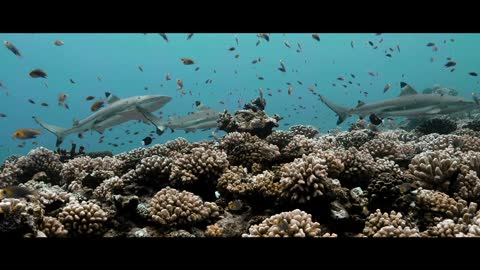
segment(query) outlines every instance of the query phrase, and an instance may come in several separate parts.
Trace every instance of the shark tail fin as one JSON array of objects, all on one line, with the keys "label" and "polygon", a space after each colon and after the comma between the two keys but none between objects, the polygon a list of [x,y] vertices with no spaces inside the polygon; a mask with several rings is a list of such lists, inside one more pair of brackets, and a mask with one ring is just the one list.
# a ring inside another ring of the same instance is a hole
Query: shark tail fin
[{"label": "shark tail fin", "polygon": [[66,128],[58,127],[53,125],[47,124],[38,118],[34,116],[32,118],[41,126],[47,130],[57,136],[56,145],[56,147],[60,146],[60,145],[63,141],[64,138],[66,134]]},{"label": "shark tail fin", "polygon": [[349,116],[349,109],[345,107],[335,104],[326,99],[325,97],[321,96],[320,95],[320,100],[324,103],[332,110],[338,115],[337,125],[339,125],[345,121]]},{"label": "shark tail fin", "polygon": [[156,117],[150,112],[143,108],[139,106],[137,106],[136,109],[138,111],[150,122],[156,127],[156,132],[158,135],[162,135],[165,131],[166,130],[166,126],[164,122],[162,121],[157,117]]}]

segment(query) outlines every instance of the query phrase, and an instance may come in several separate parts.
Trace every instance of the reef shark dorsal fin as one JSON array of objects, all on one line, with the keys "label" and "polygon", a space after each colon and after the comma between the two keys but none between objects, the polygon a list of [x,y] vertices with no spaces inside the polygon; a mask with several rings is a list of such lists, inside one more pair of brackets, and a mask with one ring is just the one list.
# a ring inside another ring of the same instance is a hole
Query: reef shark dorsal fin
[{"label": "reef shark dorsal fin", "polygon": [[109,92],[105,92],[105,95],[107,99],[107,103],[110,104],[111,104],[119,100],[120,100],[120,98],[114,95]]},{"label": "reef shark dorsal fin", "polygon": [[417,91],[405,82],[401,82],[400,85],[402,90],[401,91],[400,96],[410,95],[414,95],[417,94]]},{"label": "reef shark dorsal fin", "polygon": [[73,126],[75,127],[79,125],[79,120],[74,119],[73,122]]},{"label": "reef shark dorsal fin", "polygon": [[366,104],[364,103],[366,102],[364,102],[360,100],[358,100],[357,105],[356,109],[357,108],[358,108]]}]

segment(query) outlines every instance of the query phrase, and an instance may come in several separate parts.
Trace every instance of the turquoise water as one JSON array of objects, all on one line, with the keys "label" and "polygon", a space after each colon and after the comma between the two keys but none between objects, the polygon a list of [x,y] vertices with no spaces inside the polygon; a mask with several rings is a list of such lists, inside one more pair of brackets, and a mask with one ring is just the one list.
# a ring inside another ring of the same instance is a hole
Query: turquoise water
[{"label": "turquoise water", "polygon": [[[466,98],[471,98],[471,92],[479,89],[479,79],[468,74],[472,72],[480,73],[479,34],[320,34],[320,43],[309,34],[270,34],[270,43],[264,40],[257,46],[257,34],[195,34],[190,40],[186,40],[187,34],[168,34],[168,43],[158,34],[138,34],[1,34],[1,40],[11,41],[24,56],[20,59],[4,46],[0,51],[0,80],[8,89],[1,89],[0,112],[8,116],[0,119],[0,161],[12,154],[24,155],[39,145],[55,150],[55,136],[46,130],[36,139],[26,140],[24,147],[17,146],[24,141],[13,138],[12,133],[19,128],[42,129],[31,118],[35,115],[47,123],[63,127],[71,127],[74,119],[82,119],[91,114],[90,107],[93,103],[84,99],[91,95],[102,99],[106,90],[120,97],[150,94],[168,95],[174,99],[162,109],[165,115],[182,116],[193,110],[195,101],[200,100],[206,105],[220,111],[226,109],[232,112],[258,95],[258,88],[265,89],[268,113],[284,116],[279,129],[288,129],[289,125],[314,125],[324,132],[336,127],[336,116],[307,89],[311,87],[334,102],[350,107],[355,106],[358,100],[370,102],[398,96],[400,89],[399,82],[403,80],[419,90],[438,84],[456,89]],[[141,146],[141,140],[154,130],[153,126],[141,123],[129,122],[106,132],[104,142],[98,142],[101,135],[95,132],[87,132],[81,140],[75,135],[69,135],[61,146],[69,150],[71,141],[84,146],[87,151],[109,150],[116,154]],[[154,136],[153,143],[162,143],[180,136],[192,141],[207,139],[211,130],[187,134],[183,131],[167,132],[160,137]],[[48,73],[48,79],[33,79],[28,73],[36,68],[41,68]],[[69,110],[57,105],[59,93],[67,93]],[[185,90],[192,92],[184,95],[177,90],[176,79],[183,79]],[[448,62],[447,56],[457,63],[454,72],[443,66]],[[197,64],[189,66],[183,65],[179,58],[193,58]],[[287,72],[283,73],[278,70],[280,60],[284,60]],[[340,126],[344,129],[357,118],[353,117]],[[294,93],[289,96],[287,82],[292,82]],[[438,51],[426,46],[427,42],[435,42]],[[391,89],[384,95],[383,90],[387,83],[391,83]],[[64,42],[64,46],[53,45],[58,38]],[[260,57],[262,62],[251,64],[252,60]],[[166,81],[166,73],[171,73],[172,80]],[[296,52],[297,43],[301,44],[301,53]],[[372,41],[379,49],[374,49],[367,41]],[[368,70],[379,74],[375,77],[368,74]],[[213,79],[213,84],[205,84],[206,79]],[[291,49],[283,45],[286,40],[290,43]],[[386,57],[385,49],[392,55],[391,59]],[[30,104],[27,99],[33,99],[37,104]],[[48,107],[39,106],[43,102],[49,103]],[[228,51],[229,47],[236,47],[236,51]],[[116,148],[106,143],[120,144]],[[344,77],[345,81],[338,81],[337,77]],[[266,78],[259,81],[257,75]],[[143,67],[144,72],[140,72],[139,65]],[[237,47],[235,37],[240,41]],[[96,79],[101,75],[102,81]]]}]

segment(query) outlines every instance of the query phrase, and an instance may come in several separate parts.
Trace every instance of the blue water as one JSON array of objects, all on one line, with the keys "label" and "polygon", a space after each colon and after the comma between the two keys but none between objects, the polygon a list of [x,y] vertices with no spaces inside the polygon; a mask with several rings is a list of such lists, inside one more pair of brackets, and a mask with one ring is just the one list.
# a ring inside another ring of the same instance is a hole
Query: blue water
[{"label": "blue water", "polygon": [[[479,34],[320,34],[321,42],[314,40],[310,34],[271,34],[269,43],[264,40],[257,46],[258,36],[252,34],[195,34],[190,40],[186,40],[187,34],[168,34],[169,43],[157,34],[1,34],[1,41],[8,40],[20,50],[24,58],[17,57],[4,46],[0,51],[0,80],[8,89],[1,89],[0,112],[6,114],[7,118],[0,118],[0,161],[12,154],[24,154],[38,146],[55,149],[55,136],[44,129],[37,139],[27,140],[24,147],[17,146],[23,142],[12,137],[13,132],[20,128],[42,129],[32,119],[33,114],[53,126],[71,127],[73,120],[88,117],[93,101],[84,100],[89,94],[102,99],[106,90],[120,97],[150,94],[168,95],[174,98],[162,110],[164,114],[182,116],[193,110],[193,104],[197,99],[213,109],[234,111],[258,95],[258,88],[264,88],[267,100],[267,114],[277,113],[284,117],[279,129],[288,129],[289,125],[301,124],[317,126],[323,133],[336,127],[336,116],[306,88],[310,87],[333,101],[348,107],[355,106],[358,100],[370,102],[398,96],[400,90],[399,81],[406,81],[419,91],[437,84],[457,89],[462,97],[471,98],[471,91],[478,91],[479,79],[467,74],[474,71],[480,74]],[[106,132],[104,143],[97,142],[101,135],[95,132],[87,132],[81,140],[75,135],[68,135],[61,147],[69,149],[71,141],[84,146],[87,151],[109,150],[115,153],[126,151],[141,146],[141,140],[153,130],[153,126],[134,122],[129,122]],[[154,136],[154,143],[162,143],[180,136],[192,141],[207,139],[211,130],[187,134],[183,131],[167,132],[160,137]],[[36,79],[29,77],[29,71],[39,67],[48,73],[48,79]],[[57,105],[58,93],[67,93],[69,110]],[[176,79],[182,79],[186,90],[193,94],[182,95],[177,89]],[[451,56],[457,65],[454,72],[443,66]],[[183,65],[179,58],[193,58],[197,64],[190,66]],[[285,63],[288,72],[284,73],[277,70],[281,58]],[[288,96],[286,81],[293,83],[294,93]],[[439,49],[435,52],[425,45],[433,41]],[[384,56],[389,47],[395,49],[391,58]],[[352,117],[341,126],[344,130],[356,118]],[[383,89],[388,82],[393,87],[384,95]],[[59,38],[66,45],[58,47],[53,42]],[[132,133],[139,131],[138,135],[125,135],[127,128]],[[251,64],[252,60],[260,57],[262,62]],[[292,45],[290,49],[283,44],[286,39]],[[297,43],[301,43],[302,51],[297,53]],[[374,49],[367,41],[372,41],[379,49]],[[369,76],[368,71],[377,72],[378,76]],[[213,84],[205,84],[206,79],[213,79]],[[116,147],[106,144],[110,142],[121,145]],[[165,79],[167,73],[171,74],[172,80]],[[227,49],[232,46],[238,48],[232,52]],[[27,99],[33,99],[37,104],[30,104]],[[43,102],[49,103],[48,107],[39,106]],[[138,65],[143,66],[144,72],[139,72]],[[337,77],[344,77],[345,81],[338,81]],[[235,41],[235,35],[239,41],[239,47]],[[257,80],[257,74],[265,79]],[[101,76],[103,80],[98,82],[97,76]],[[69,83],[72,78],[77,84]],[[240,53],[238,60],[233,57]],[[400,45],[400,52],[395,48]]]}]

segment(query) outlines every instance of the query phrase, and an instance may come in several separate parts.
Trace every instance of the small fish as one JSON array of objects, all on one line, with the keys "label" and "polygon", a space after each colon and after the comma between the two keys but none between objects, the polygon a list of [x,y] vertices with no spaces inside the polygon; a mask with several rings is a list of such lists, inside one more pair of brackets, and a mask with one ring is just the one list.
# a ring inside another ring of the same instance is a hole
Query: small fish
[{"label": "small fish", "polygon": [[391,88],[391,84],[390,83],[386,83],[388,84],[384,87],[383,93],[385,93]]},{"label": "small fish", "polygon": [[140,65],[138,65],[138,69],[142,72],[143,72],[143,67]]},{"label": "small fish", "polygon": [[198,71],[200,68],[201,67],[196,67],[194,71]]},{"label": "small fish", "polygon": [[159,33],[159,34],[168,44],[169,41],[167,35],[164,33]]},{"label": "small fish", "polygon": [[70,79],[70,82],[73,84],[75,84],[75,81],[72,79]]},{"label": "small fish", "polygon": [[144,90],[148,90],[149,89],[146,85],[144,88]]},{"label": "small fish", "polygon": [[235,57],[237,60],[240,56],[240,54],[236,54]]},{"label": "small fish", "polygon": [[250,63],[255,64],[259,61],[256,59],[255,59]]},{"label": "small fish", "polygon": [[41,102],[41,106],[46,107],[50,106],[48,104],[48,103],[43,102],[42,104]]},{"label": "small fish", "polygon": [[14,138],[23,140],[36,138],[36,136],[41,134],[41,130],[34,129],[28,128],[21,128],[23,129],[19,129],[14,132],[13,135]]},{"label": "small fish", "polygon": [[289,95],[292,95],[293,93],[293,87],[289,87],[288,92]]},{"label": "small fish", "polygon": [[55,40],[54,45],[59,46],[63,46],[64,44],[65,43],[61,40]]},{"label": "small fish", "polygon": [[7,89],[7,87],[5,87],[5,86],[0,80],[0,88]]},{"label": "small fish", "polygon": [[233,200],[235,201],[230,201],[228,204],[228,209],[232,211],[238,211],[242,209],[243,208],[243,204],[241,200]]},{"label": "small fish", "polygon": [[143,146],[146,146],[151,144],[152,142],[152,138],[150,137],[146,137],[141,141],[143,142],[141,142]]},{"label": "small fish", "polygon": [[368,41],[369,44],[371,44],[369,45],[373,47],[374,45],[375,44],[371,41]]},{"label": "small fish", "polygon": [[438,47],[435,46],[432,50],[435,52],[439,51],[438,50]]},{"label": "small fish", "polygon": [[430,42],[429,43],[428,42],[426,46],[428,47],[432,47],[436,45],[434,44],[436,43]]},{"label": "small fish", "polygon": [[433,62],[435,61],[434,57],[431,57],[430,62],[434,63]]},{"label": "small fish", "polygon": [[475,76],[475,77],[479,75],[475,72],[469,72],[468,74],[471,76]]},{"label": "small fish", "polygon": [[400,51],[400,46],[401,45],[397,44],[396,47],[398,51],[399,53]]},{"label": "small fish", "polygon": [[179,79],[177,79],[177,81],[176,81],[178,86],[177,89],[178,90],[179,90],[183,89],[184,83],[183,85],[183,80]]},{"label": "small fish", "polygon": [[256,46],[258,46],[260,44],[260,40],[259,40],[256,42]]},{"label": "small fish", "polygon": [[455,68],[454,68],[450,70],[450,72],[454,72],[455,70]]},{"label": "small fish", "polygon": [[291,47],[290,43],[286,40],[285,39],[284,44],[287,48],[291,48]]},{"label": "small fish", "polygon": [[265,33],[259,33],[257,36],[264,39],[268,42],[270,41],[269,35]]},{"label": "small fish", "polygon": [[190,65],[195,64],[194,60],[193,60],[189,58],[181,58],[181,62],[182,61],[184,65]]},{"label": "small fish", "polygon": [[186,40],[189,40],[193,37],[194,33],[189,33],[187,36]]},{"label": "small fish", "polygon": [[372,71],[368,71],[368,74],[374,77],[379,75],[377,74],[379,73],[376,73]]},{"label": "small fish", "polygon": [[18,186],[12,186],[1,189],[0,190],[0,200],[2,200],[6,198],[25,198],[31,195],[36,195],[36,192],[33,191],[27,188]]},{"label": "small fish", "polygon": [[353,47],[354,49],[354,41],[352,40],[350,44],[352,49]]},{"label": "small fish", "polygon": [[230,51],[235,51],[236,48],[235,47],[231,47],[227,49]]},{"label": "small fish", "polygon": [[320,41],[320,37],[317,33],[313,33],[315,34],[312,34],[312,38],[318,41]]},{"label": "small fish", "polygon": [[36,104],[34,100],[30,99],[28,99],[28,102],[32,104]]},{"label": "small fish", "polygon": [[8,116],[7,115],[2,113],[0,113],[0,118],[4,118]]},{"label": "small fish", "polygon": [[167,73],[166,78],[167,81],[171,80],[171,76],[170,73]]},{"label": "small fish", "polygon": [[96,102],[91,106],[91,111],[94,112],[98,110],[103,107],[105,102],[102,100],[100,100]]},{"label": "small fish", "polygon": [[45,78],[47,77],[47,73],[44,70],[40,69],[35,69],[33,70],[29,73],[30,77],[35,78]]},{"label": "small fish", "polygon": [[456,62],[452,61],[447,62],[444,66],[447,67],[451,67],[456,66]]},{"label": "small fish", "polygon": [[58,96],[58,105],[61,106],[65,106],[65,101],[68,97],[68,95],[64,93],[60,93]]},{"label": "small fish", "polygon": [[297,80],[297,83],[301,85],[303,85],[303,83],[301,81]]},{"label": "small fish", "polygon": [[353,74],[350,74],[352,78],[356,79],[355,78],[357,77]]},{"label": "small fish", "polygon": [[260,80],[264,80],[264,77],[260,76],[257,74],[257,78]]},{"label": "small fish", "polygon": [[346,80],[343,78],[345,77],[338,77],[337,80],[342,81]]},{"label": "small fish", "polygon": [[4,41],[4,44],[11,52],[20,57],[22,57],[21,53],[20,52],[12,43],[8,41]]},{"label": "small fish", "polygon": [[90,101],[96,98],[93,96],[89,96],[87,97],[86,98],[87,101]]},{"label": "small fish", "polygon": [[385,55],[390,58],[392,57],[392,55],[388,53]]},{"label": "small fish", "polygon": [[383,121],[381,118],[376,115],[372,113],[371,115],[370,113],[369,119],[372,124],[376,126],[377,126],[384,122]]}]

